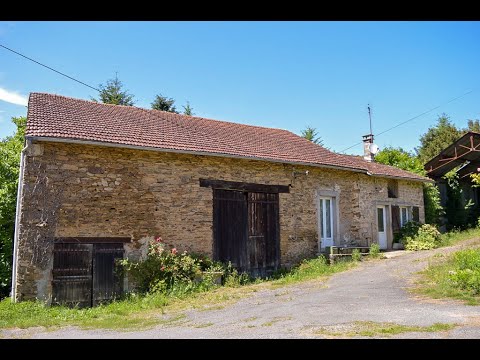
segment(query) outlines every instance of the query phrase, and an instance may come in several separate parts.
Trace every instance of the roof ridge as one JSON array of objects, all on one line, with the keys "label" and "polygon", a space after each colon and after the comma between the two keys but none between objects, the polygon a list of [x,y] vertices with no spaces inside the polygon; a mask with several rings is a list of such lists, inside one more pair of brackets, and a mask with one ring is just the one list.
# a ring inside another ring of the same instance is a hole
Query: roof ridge
[{"label": "roof ridge", "polygon": [[420,176],[397,168],[369,163],[360,157],[338,153],[285,129],[272,128],[193,116],[133,106],[106,104],[90,100],[78,99],[62,95],[32,92],[29,97],[26,136],[48,140],[53,138],[64,139],[74,139],[87,142],[108,142],[128,146],[137,146],[162,149],[166,151],[181,151],[217,154],[219,156],[231,156],[268,161],[291,163],[301,163],[306,165],[331,167],[348,171],[358,171],[376,176],[407,178],[414,180],[427,180]]},{"label": "roof ridge", "polygon": [[120,105],[104,103],[86,99],[76,98],[68,96],[62,95],[43,92],[30,92],[29,98],[33,95],[42,95],[53,96],[72,100],[85,102],[101,106],[116,107],[120,107],[128,109],[132,109],[132,108],[149,112],[159,112],[169,114],[171,114],[182,117],[186,117],[209,121],[213,121],[219,123],[223,123],[232,124],[249,127],[279,131],[290,132],[289,130],[272,127],[259,126],[257,125],[244,124],[236,122],[224,120],[214,119],[203,117],[170,112],[162,110],[154,109],[149,109],[142,107],[131,105]]}]

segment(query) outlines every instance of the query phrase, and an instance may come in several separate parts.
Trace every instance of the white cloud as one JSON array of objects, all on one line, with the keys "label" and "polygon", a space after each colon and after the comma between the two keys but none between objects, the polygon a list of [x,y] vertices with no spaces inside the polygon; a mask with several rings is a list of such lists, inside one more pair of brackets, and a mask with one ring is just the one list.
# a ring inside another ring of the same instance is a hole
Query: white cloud
[{"label": "white cloud", "polygon": [[10,91],[0,87],[0,100],[10,103],[14,104],[19,105],[27,106],[28,102],[28,98],[24,96],[17,93],[18,92]]}]

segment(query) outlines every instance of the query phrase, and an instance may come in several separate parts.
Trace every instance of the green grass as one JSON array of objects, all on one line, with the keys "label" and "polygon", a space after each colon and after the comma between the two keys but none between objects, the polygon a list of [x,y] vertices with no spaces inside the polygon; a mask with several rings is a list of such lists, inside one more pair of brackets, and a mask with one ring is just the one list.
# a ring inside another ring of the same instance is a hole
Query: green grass
[{"label": "green grass", "polygon": [[153,318],[148,319],[136,316],[140,313],[153,309],[162,309],[168,304],[168,300],[164,295],[158,294],[154,296],[138,297],[132,297],[127,300],[119,301],[106,305],[102,305],[93,308],[77,309],[72,309],[61,306],[46,307],[43,303],[27,301],[18,303],[12,303],[8,298],[0,302],[0,328],[8,328],[12,327],[25,328],[36,326],[52,327],[63,325],[76,325],[85,328],[99,327],[102,328],[119,328],[128,330],[152,326],[159,323],[165,322],[165,320],[160,318]]},{"label": "green grass", "polygon": [[357,264],[350,260],[340,260],[330,265],[328,263],[324,256],[320,256],[309,260],[305,260],[298,266],[287,273],[282,275],[277,279],[272,281],[272,286],[277,287],[320,278],[332,275],[336,273],[344,271],[353,267]]},{"label": "green grass", "polygon": [[[433,298],[451,298],[464,301],[469,305],[480,305],[480,295],[478,291],[479,284],[478,273],[478,264],[480,264],[480,249],[468,249],[466,250],[461,250],[449,255],[440,257],[433,257],[428,267],[424,270],[420,272],[420,278],[417,282],[414,291]],[[473,262],[477,262],[477,267],[475,270],[475,264],[465,264],[465,258],[469,259]],[[465,277],[457,277],[458,274],[464,274],[466,269],[466,275],[472,275]]]},{"label": "green grass", "polygon": [[180,322],[185,316],[178,313],[187,309],[210,310],[218,310],[260,289],[279,287],[314,279],[323,279],[335,273],[349,269],[355,265],[352,261],[341,261],[329,266],[323,256],[313,259],[304,261],[300,265],[281,275],[277,279],[257,280],[247,285],[231,287],[221,287],[208,291],[203,292],[183,293],[166,295],[161,293],[143,296],[130,296],[127,300],[118,301],[92,308],[80,309],[72,309],[61,306],[46,307],[43,303],[27,301],[13,304],[8,298],[0,302],[0,328],[26,328],[35,326],[56,327],[71,325],[83,328],[104,328],[122,330],[132,330],[150,328],[160,324],[166,326]]},{"label": "green grass", "polygon": [[404,325],[392,323],[382,323],[370,321],[358,321],[341,327],[337,326],[329,327],[322,327],[314,332],[315,334],[336,337],[354,337],[358,336],[367,337],[388,337],[403,333],[414,332],[430,332],[447,331],[452,329],[457,326],[456,324],[436,323],[430,326],[420,326]]},{"label": "green grass", "polygon": [[441,235],[440,242],[440,247],[455,245],[459,242],[475,238],[480,238],[480,228],[472,228],[467,230],[459,231],[457,230],[448,232]]}]

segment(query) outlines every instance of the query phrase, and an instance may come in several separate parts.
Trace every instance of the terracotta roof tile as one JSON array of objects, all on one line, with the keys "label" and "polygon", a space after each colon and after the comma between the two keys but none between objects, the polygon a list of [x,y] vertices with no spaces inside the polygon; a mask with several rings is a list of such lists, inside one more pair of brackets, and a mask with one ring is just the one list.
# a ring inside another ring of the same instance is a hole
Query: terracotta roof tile
[{"label": "terracotta roof tile", "polygon": [[232,156],[290,163],[302,163],[307,165],[335,167],[366,172],[379,176],[390,176],[425,181],[429,180],[418,175],[389,166],[368,162],[359,157],[334,153],[286,130],[247,125],[195,117],[155,110],[150,110],[128,106],[110,105],[45,93],[31,93],[29,99],[26,137],[49,137],[118,144],[190,152],[211,153],[217,155]]}]

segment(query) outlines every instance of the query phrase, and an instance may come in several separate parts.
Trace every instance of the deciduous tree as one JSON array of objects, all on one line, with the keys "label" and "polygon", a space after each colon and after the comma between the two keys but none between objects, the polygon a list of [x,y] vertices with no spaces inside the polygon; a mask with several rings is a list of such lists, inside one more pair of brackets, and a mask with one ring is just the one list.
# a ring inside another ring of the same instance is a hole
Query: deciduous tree
[{"label": "deciduous tree", "polygon": [[424,164],[437,155],[445,148],[459,138],[464,133],[451,123],[449,118],[446,114],[442,114],[437,120],[436,124],[428,129],[427,132],[420,137],[420,146],[416,150],[418,156],[421,162]]},{"label": "deciduous tree", "polygon": [[7,296],[11,287],[11,279],[14,229],[15,221],[16,201],[19,171],[20,154],[24,144],[24,138],[26,119],[25,117],[15,117],[11,120],[16,124],[17,128],[16,132],[13,136],[9,136],[0,141],[0,239],[0,298]]}]

